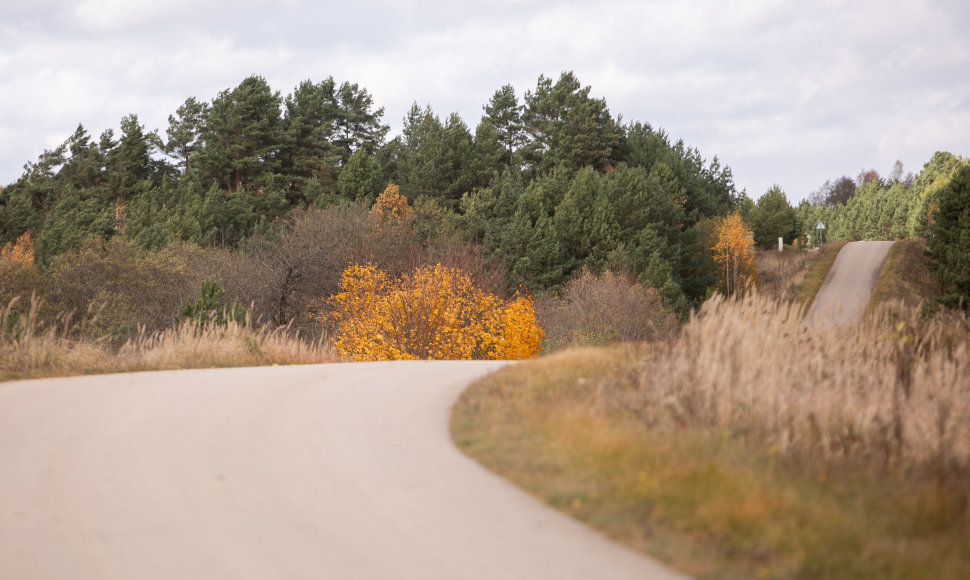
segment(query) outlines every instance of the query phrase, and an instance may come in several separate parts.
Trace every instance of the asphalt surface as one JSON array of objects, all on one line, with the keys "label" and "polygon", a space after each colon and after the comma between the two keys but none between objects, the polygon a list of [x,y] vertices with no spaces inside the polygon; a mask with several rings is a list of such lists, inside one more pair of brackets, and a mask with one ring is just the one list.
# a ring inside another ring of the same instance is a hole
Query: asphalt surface
[{"label": "asphalt surface", "polygon": [[839,253],[811,306],[805,318],[805,325],[811,327],[831,327],[858,323],[863,317],[883,263],[894,241],[859,241],[846,244]]},{"label": "asphalt surface", "polygon": [[0,383],[0,579],[505,579],[659,579],[679,576],[545,506],[460,453],[451,442],[446,426],[450,407],[467,383],[502,364],[485,362],[408,362],[166,372]]}]

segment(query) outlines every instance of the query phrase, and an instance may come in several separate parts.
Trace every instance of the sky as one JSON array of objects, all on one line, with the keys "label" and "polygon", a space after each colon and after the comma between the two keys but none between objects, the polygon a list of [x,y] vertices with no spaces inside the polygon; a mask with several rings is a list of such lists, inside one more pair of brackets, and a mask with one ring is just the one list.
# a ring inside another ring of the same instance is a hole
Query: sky
[{"label": "sky", "polygon": [[165,133],[168,117],[190,96],[207,102],[256,73],[285,97],[303,80],[357,83],[370,92],[394,135],[411,104],[428,105],[442,118],[456,111],[473,131],[491,95],[502,86],[511,83],[520,99],[543,75],[557,79],[562,71],[572,71],[593,97],[604,98],[614,117],[647,123],[732,168],[736,185],[754,200],[777,183],[795,204],[826,181],[872,168],[887,176],[897,159],[915,174],[936,150],[970,157],[970,3],[965,0],[659,0],[655,1],[427,0],[361,0],[341,2],[298,0],[35,0],[0,4],[0,186],[20,178],[24,164],[63,142],[81,123],[94,138],[132,112],[147,129]]}]

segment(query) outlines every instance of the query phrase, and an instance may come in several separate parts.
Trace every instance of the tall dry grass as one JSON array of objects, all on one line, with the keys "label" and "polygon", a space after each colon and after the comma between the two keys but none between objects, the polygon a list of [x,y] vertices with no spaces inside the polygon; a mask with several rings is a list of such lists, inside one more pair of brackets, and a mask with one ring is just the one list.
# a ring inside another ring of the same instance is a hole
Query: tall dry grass
[{"label": "tall dry grass", "polygon": [[69,316],[62,316],[52,321],[40,315],[42,303],[34,297],[25,308],[17,310],[18,300],[12,300],[0,313],[0,380],[96,373],[277,364],[330,363],[336,358],[326,340],[307,341],[284,327],[254,326],[250,322],[200,325],[189,319],[168,329],[149,333],[143,330],[118,347],[113,347],[107,339],[94,340],[86,338]]},{"label": "tall dry grass", "polygon": [[966,499],[970,489],[970,324],[965,316],[950,313],[923,320],[915,309],[903,321],[877,318],[858,326],[833,329],[804,329],[801,307],[752,292],[733,301],[716,296],[703,305],[672,344],[659,347],[657,354],[639,362],[635,389],[617,392],[624,405],[653,427],[694,427],[722,429],[779,456],[812,461],[825,471],[845,462],[909,473],[931,474]]},{"label": "tall dry grass", "polygon": [[816,256],[818,252],[813,252],[794,250],[779,252],[775,250],[759,250],[756,254],[756,267],[758,275],[757,285],[761,293],[782,300],[795,301],[812,259]]}]

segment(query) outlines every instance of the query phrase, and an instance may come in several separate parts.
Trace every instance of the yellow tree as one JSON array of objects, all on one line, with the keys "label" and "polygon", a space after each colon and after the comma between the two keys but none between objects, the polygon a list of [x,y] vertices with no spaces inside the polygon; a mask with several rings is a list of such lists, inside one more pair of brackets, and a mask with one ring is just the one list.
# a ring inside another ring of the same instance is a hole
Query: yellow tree
[{"label": "yellow tree", "polygon": [[738,213],[736,212],[720,220],[715,230],[713,243],[714,259],[719,266],[719,287],[726,295],[731,295],[753,283],[756,275],[753,233],[742,221]]},{"label": "yellow tree", "polygon": [[462,271],[438,265],[418,268],[393,282],[373,265],[354,265],[344,271],[337,294],[330,299],[331,312],[323,317],[334,324],[333,345],[341,355],[356,360],[433,359],[517,359],[537,356],[544,333],[536,322],[532,300],[522,296],[508,302],[478,289]]},{"label": "yellow tree", "polygon": [[411,217],[412,211],[408,204],[407,198],[400,194],[398,186],[394,184],[389,184],[376,200],[370,211],[370,215],[377,221],[379,225],[390,223],[397,225],[406,224]]},{"label": "yellow tree", "polygon": [[32,238],[29,232],[25,232],[16,240],[15,244],[7,243],[0,250],[0,262],[13,263],[19,264],[25,266],[32,266],[34,263],[34,255]]}]

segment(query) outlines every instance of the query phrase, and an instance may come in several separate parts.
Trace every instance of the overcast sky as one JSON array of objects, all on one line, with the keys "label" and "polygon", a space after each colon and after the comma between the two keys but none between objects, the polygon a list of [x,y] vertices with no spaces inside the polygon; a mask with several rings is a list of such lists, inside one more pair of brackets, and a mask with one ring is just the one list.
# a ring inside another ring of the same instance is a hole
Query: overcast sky
[{"label": "overcast sky", "polygon": [[613,116],[650,123],[732,168],[737,186],[755,199],[777,182],[795,203],[827,180],[873,168],[885,176],[898,158],[914,173],[939,149],[970,157],[970,3],[965,0],[642,1],[408,0],[325,2],[302,0],[33,0],[0,4],[0,185],[20,177],[24,163],[64,141],[81,122],[95,138],[133,112],[147,129],[165,131],[168,116],[190,96],[207,101],[255,73],[285,96],[302,80],[354,81],[369,90],[395,133],[411,103],[428,104],[442,117],[456,110],[473,131],[490,96],[504,84],[513,84],[520,98],[542,74],[555,78],[570,69],[595,97],[605,98]]}]

